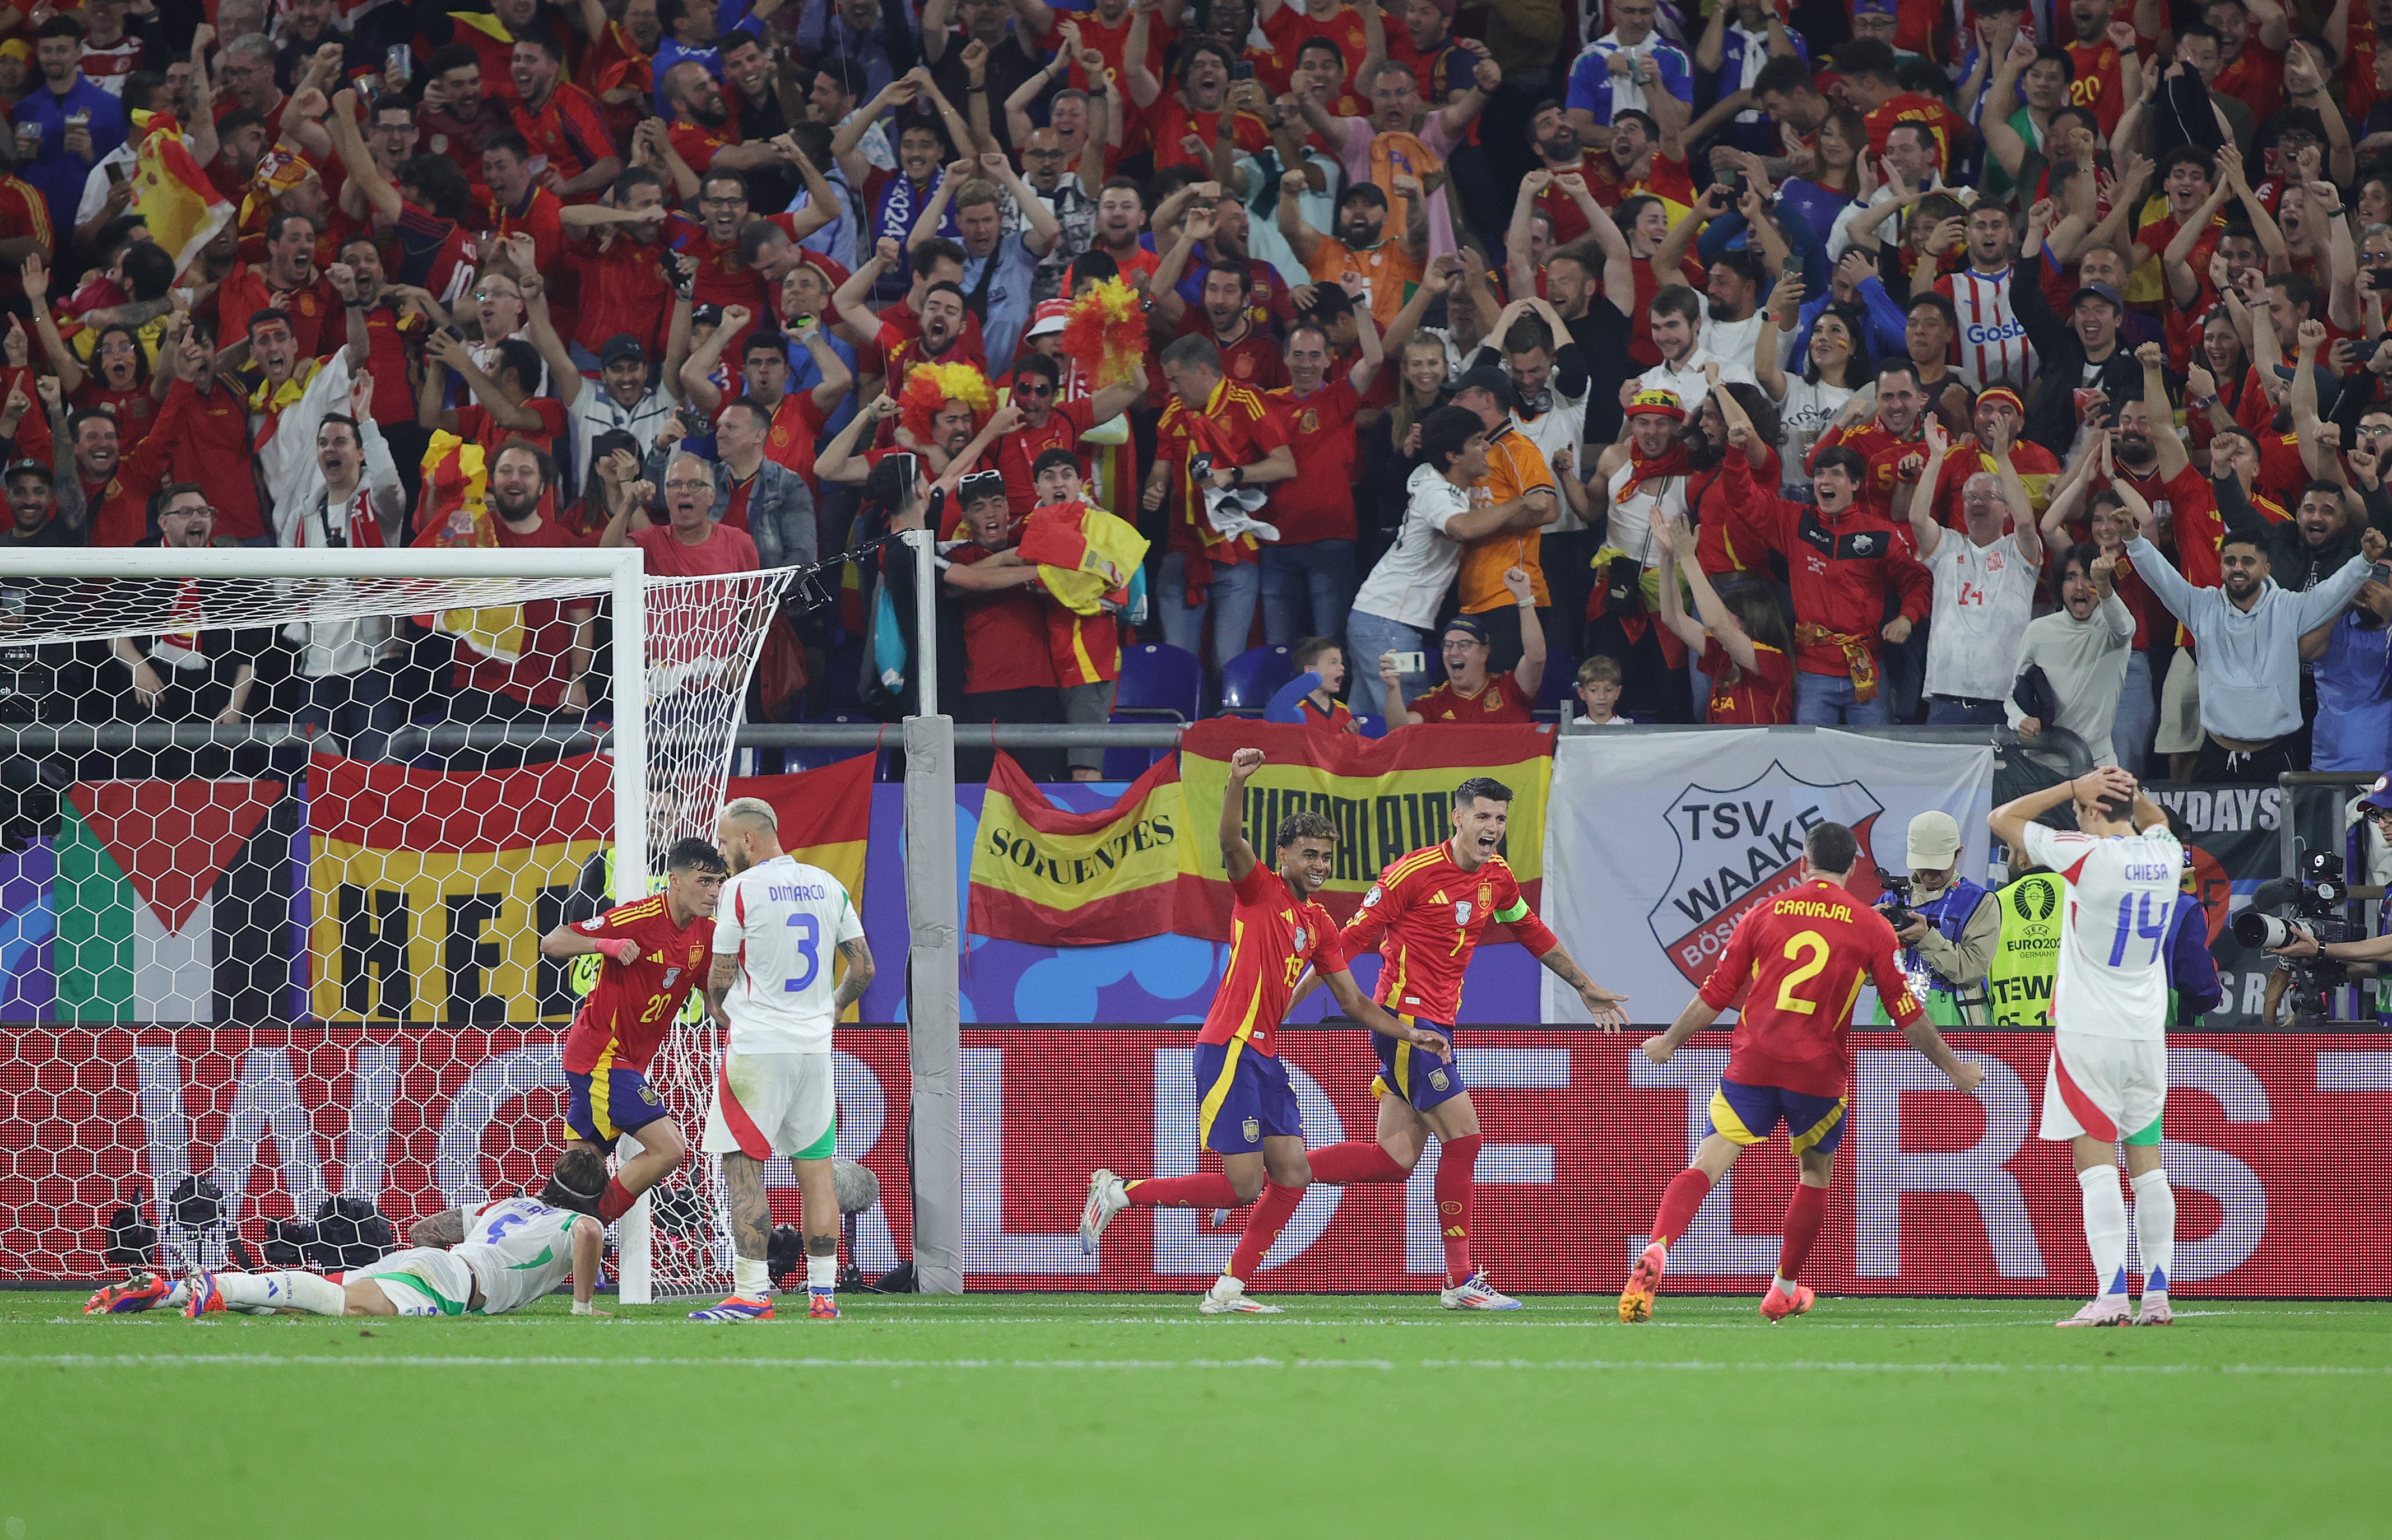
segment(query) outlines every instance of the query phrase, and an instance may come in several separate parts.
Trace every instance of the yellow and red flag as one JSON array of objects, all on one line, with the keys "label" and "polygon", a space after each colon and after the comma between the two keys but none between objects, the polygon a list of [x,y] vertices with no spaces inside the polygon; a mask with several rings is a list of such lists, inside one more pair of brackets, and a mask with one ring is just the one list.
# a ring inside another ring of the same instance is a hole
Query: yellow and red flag
[{"label": "yellow and red flag", "polygon": [[[500,540],[487,500],[488,473],[483,447],[444,431],[433,434],[422,462],[423,472],[417,519],[417,546],[435,548],[495,548]],[[418,622],[458,638],[483,656],[509,665],[520,659],[524,645],[523,608],[511,605],[448,610],[436,616],[417,616]]]},{"label": "yellow and red flag", "polygon": [[142,124],[128,212],[142,218],[155,243],[174,257],[178,278],[234,214],[233,205],[214,187],[185,144],[175,118],[159,112]]},{"label": "yellow and red flag", "polygon": [[[1210,832],[1219,817],[1230,757],[1242,746],[1263,749],[1266,764],[1247,783],[1244,810],[1246,838],[1268,863],[1278,824],[1291,813],[1310,810],[1328,814],[1339,835],[1333,874],[1318,898],[1341,922],[1349,917],[1385,866],[1405,854],[1451,836],[1451,793],[1462,781],[1489,775],[1514,792],[1502,853],[1532,905],[1540,888],[1545,809],[1551,778],[1553,730],[1537,726],[1413,726],[1378,740],[1317,731],[1309,727],[1222,718],[1195,722],[1182,735],[1180,760],[1189,828]],[[1209,836],[1187,840],[1202,879],[1203,902],[1179,911],[1179,933],[1228,940],[1232,896],[1217,842]],[[1509,938],[1490,927],[1489,939]]]},{"label": "yellow and red flag", "polygon": [[1178,923],[1183,910],[1201,900],[1176,764],[1167,757],[1151,768],[1109,809],[1076,814],[1054,808],[1009,755],[999,752],[987,788],[970,861],[968,927],[973,935],[1051,945],[1091,945],[1133,940],[1186,928]]},{"label": "yellow and red flag", "polygon": [[1124,589],[1147,552],[1150,543],[1133,525],[1103,510],[1077,501],[1034,508],[1025,522],[1019,552],[1023,561],[1039,565],[1041,581],[1059,602],[1078,615],[1092,615],[1101,613],[1101,601]]}]

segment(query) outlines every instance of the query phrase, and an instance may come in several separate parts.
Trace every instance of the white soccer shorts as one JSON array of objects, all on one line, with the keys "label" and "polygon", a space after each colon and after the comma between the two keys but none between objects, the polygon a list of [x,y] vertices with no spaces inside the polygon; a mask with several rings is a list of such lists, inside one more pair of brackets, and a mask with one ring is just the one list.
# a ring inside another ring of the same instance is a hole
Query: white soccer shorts
[{"label": "white soccer shorts", "polygon": [[725,1051],[708,1113],[702,1148],[708,1154],[743,1153],[760,1160],[777,1154],[797,1158],[830,1158],[837,1133],[833,1055],[830,1052],[744,1054]]},{"label": "white soccer shorts", "polygon": [[461,1315],[468,1311],[475,1282],[468,1262],[445,1249],[419,1248],[396,1251],[365,1268],[346,1272],[344,1281],[370,1280],[375,1283],[401,1316]]},{"label": "white soccer shorts", "polygon": [[2136,1136],[2155,1130],[2164,1111],[2167,1084],[2166,1045],[2163,1040],[2106,1037],[2057,1030],[2041,1111],[2040,1138],[2063,1141],[2086,1134],[2105,1142],[2136,1141]]}]

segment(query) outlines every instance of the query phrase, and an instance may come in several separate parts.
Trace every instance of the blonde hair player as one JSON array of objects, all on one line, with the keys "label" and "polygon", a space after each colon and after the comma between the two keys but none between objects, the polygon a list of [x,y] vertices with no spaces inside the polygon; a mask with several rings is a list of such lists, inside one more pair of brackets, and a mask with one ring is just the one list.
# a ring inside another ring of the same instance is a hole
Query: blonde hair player
[{"label": "blonde hair player", "polygon": [[[732,872],[718,902],[706,997],[710,1013],[725,1032],[722,1061],[701,1148],[721,1158],[733,1229],[734,1286],[728,1299],[688,1318],[707,1323],[773,1320],[767,1257],[772,1224],[762,1165],[775,1154],[792,1158],[800,1193],[811,1319],[837,1319],[835,1288],[839,1219],[833,1172],[836,1124],[832,1041],[834,1022],[866,990],[876,971],[859,916],[836,876],[787,856],[778,841],[776,813],[761,799],[742,796],[726,805],[715,840]],[[847,968],[834,989],[830,953],[834,947]]]}]

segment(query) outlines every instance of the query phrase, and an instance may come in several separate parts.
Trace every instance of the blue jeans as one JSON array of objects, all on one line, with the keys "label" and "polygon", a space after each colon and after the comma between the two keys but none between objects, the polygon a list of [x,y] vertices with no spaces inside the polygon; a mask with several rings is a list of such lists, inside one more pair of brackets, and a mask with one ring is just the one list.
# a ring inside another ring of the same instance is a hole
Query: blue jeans
[{"label": "blue jeans", "polygon": [[1323,540],[1287,545],[1267,544],[1261,550],[1261,589],[1266,641],[1271,645],[1286,645],[1306,637],[1341,638],[1356,587],[1355,541]]},{"label": "blue jeans", "polygon": [[1252,562],[1213,566],[1211,585],[1204,602],[1192,608],[1186,602],[1185,553],[1172,551],[1163,559],[1156,613],[1166,642],[1206,661],[1203,641],[1206,619],[1209,612],[1215,654],[1207,665],[1208,677],[1217,676],[1219,667],[1246,650],[1257,605],[1260,585],[1259,568]]},{"label": "blue jeans", "polygon": [[[2113,720],[2111,742],[2116,764],[2139,776],[2155,731],[2157,712],[2148,651],[2134,651],[2129,654],[2127,669]],[[2090,744],[2098,760],[2101,745]]]},{"label": "blue jeans", "polygon": [[1878,697],[1865,704],[1854,700],[1854,687],[1849,677],[1822,675],[1796,671],[1796,723],[1816,725],[1883,726],[1889,720],[1883,675],[1880,671]]},{"label": "blue jeans", "polygon": [[383,667],[370,666],[351,674],[327,676],[307,679],[307,701],[294,715],[294,723],[312,728],[319,734],[334,741],[328,746],[355,759],[382,759],[388,756],[390,735],[402,722],[402,705],[393,697],[391,674]]},{"label": "blue jeans", "polygon": [[[1349,613],[1346,623],[1346,645],[1350,707],[1356,714],[1384,721],[1387,712],[1377,664],[1382,654],[1395,652],[1424,652],[1425,632],[1384,617],[1357,610]],[[1406,704],[1428,688],[1425,671],[1404,674],[1399,687]]]},{"label": "blue jeans", "polygon": [[1971,725],[2000,726],[2005,724],[2007,717],[2000,701],[1963,701],[1956,698],[1933,697],[1930,699],[1926,719],[1927,725]]}]

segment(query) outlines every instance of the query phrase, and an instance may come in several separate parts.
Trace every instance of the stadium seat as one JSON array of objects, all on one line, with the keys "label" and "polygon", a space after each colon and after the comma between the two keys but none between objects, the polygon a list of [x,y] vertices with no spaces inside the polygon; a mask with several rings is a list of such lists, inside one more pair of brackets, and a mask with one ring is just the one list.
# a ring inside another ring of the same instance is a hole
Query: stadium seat
[{"label": "stadium seat", "polygon": [[1540,719],[1562,719],[1571,713],[1579,661],[1566,653],[1550,653],[1531,713]]},{"label": "stadium seat", "polygon": [[1221,715],[1259,717],[1276,692],[1297,676],[1288,645],[1268,645],[1250,649],[1227,663],[1222,669]]},{"label": "stadium seat", "polygon": [[[1189,722],[1199,717],[1203,680],[1202,663],[1188,652],[1164,643],[1141,643],[1124,648],[1115,705],[1110,719],[1117,723]],[[1108,780],[1133,781],[1170,750],[1116,747],[1106,750],[1103,772]]]},{"label": "stadium seat", "polygon": [[1373,739],[1384,736],[1385,730],[1384,718],[1357,714],[1353,719],[1360,735]]}]

